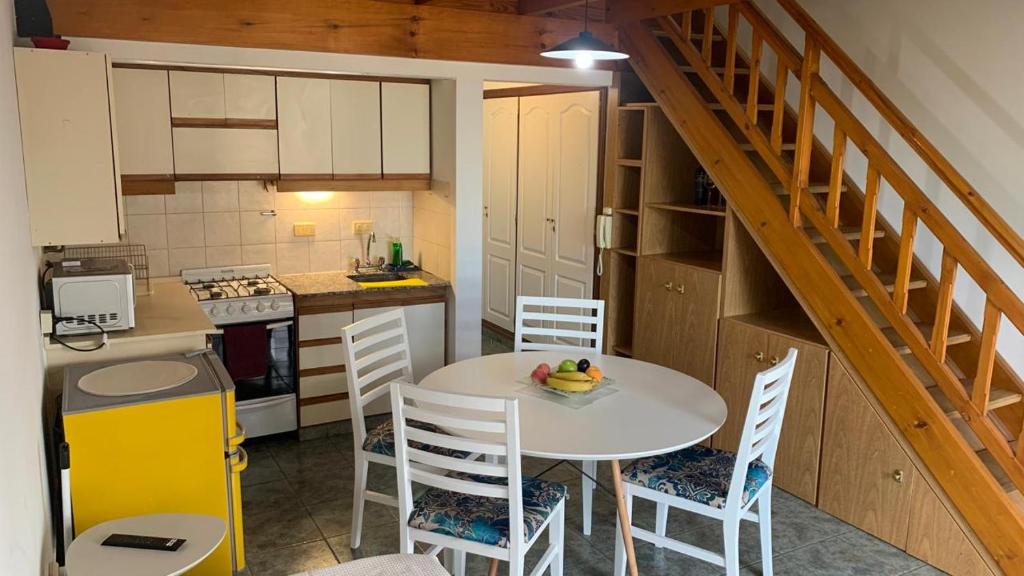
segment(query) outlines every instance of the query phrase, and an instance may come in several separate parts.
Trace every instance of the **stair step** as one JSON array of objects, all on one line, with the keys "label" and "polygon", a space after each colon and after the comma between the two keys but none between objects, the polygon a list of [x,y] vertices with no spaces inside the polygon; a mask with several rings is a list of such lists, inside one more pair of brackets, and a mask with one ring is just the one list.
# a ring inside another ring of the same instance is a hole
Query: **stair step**
[{"label": "stair step", "polygon": [[[892,326],[881,329],[885,335],[900,354],[910,354],[910,349],[908,345],[903,344],[895,329]],[[968,332],[954,331],[951,327],[947,340],[947,345],[951,345],[960,344],[971,340],[971,336]],[[932,331],[932,326],[924,323],[918,323],[917,326],[922,335],[926,338],[930,338]]]},{"label": "stair step", "polygon": [[[650,31],[657,37],[671,37],[672,35],[659,26],[655,26]],[[691,33],[690,38],[693,40],[704,40],[704,33]],[[721,41],[725,39],[722,35],[716,32],[712,37],[713,41]]]},{"label": "stair step", "polygon": [[[765,112],[770,112],[774,110],[774,104],[758,104],[757,107],[758,111]],[[713,102],[708,104],[710,110],[717,111],[723,111],[725,108],[723,104]]]},{"label": "stair step", "polygon": [[[838,231],[848,240],[859,240],[861,231],[859,227],[855,226],[841,226]],[[805,228],[806,232],[813,244],[825,244],[826,240],[817,229],[811,228]],[[885,233],[882,229],[876,229],[874,233],[874,238],[880,238],[884,237]]]},{"label": "stair step", "polygon": [[[998,463],[994,455],[987,449],[982,449],[976,453],[1002,487],[1008,493],[1019,492],[1009,476]],[[1018,441],[1012,441],[1010,445],[1011,450],[1015,452],[1017,447]]]},{"label": "stair step", "polygon": [[[855,297],[861,298],[867,296],[867,291],[860,285],[855,276],[851,275],[842,276],[842,278]],[[877,274],[879,279],[885,287],[888,293],[893,293],[895,290],[895,274]],[[927,281],[920,279],[911,279],[909,286],[910,291],[927,287]]]},{"label": "stair step", "polygon": [[[1014,404],[1024,399],[1024,395],[1001,389],[993,388],[990,393],[989,410],[992,410]],[[955,409],[950,401],[938,386],[932,386],[927,389],[930,394],[946,415],[952,418],[961,418],[960,413]],[[969,396],[971,394],[972,386],[972,382],[967,379],[962,379],[961,383],[965,388]]]},{"label": "stair step", "polygon": [[[742,75],[744,76],[749,75],[749,68],[737,67],[734,70],[734,74],[738,76]],[[686,65],[680,65],[680,70],[684,73],[697,73],[697,69],[694,67]],[[712,72],[718,74],[725,74],[727,68],[719,66],[710,67]]]},{"label": "stair step", "polygon": [[[807,187],[807,191],[812,194],[827,194],[829,191],[829,184],[812,184]],[[786,196],[790,194],[788,186],[777,182],[771,185],[774,192],[780,196]],[[847,192],[848,188],[844,183],[841,190],[843,192]],[[786,144],[782,147],[786,150]]]},{"label": "stair step", "polygon": [[[753,144],[745,143],[739,145],[741,149],[746,152],[755,152],[756,150]],[[782,151],[794,151],[796,147],[796,143],[782,143]],[[826,185],[825,194],[828,191]]]}]

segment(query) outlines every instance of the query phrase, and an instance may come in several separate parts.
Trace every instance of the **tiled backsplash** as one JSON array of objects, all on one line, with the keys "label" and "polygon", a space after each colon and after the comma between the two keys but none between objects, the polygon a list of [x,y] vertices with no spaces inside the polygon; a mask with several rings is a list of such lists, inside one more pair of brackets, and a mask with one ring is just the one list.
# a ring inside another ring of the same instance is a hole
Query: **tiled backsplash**
[{"label": "tiled backsplash", "polygon": [[451,270],[454,225],[454,216],[453,199],[451,194],[437,191],[415,191],[413,195],[413,234],[417,260],[423,268],[447,279],[452,279]]},{"label": "tiled backsplash", "polygon": [[[370,251],[373,256],[387,256],[390,239],[401,238],[407,259],[418,260],[413,245],[413,208],[411,192],[315,192],[281,193],[266,190],[261,181],[209,181],[205,182],[178,182],[175,195],[129,196],[125,198],[129,242],[146,244],[152,277],[178,275],[182,268],[270,263],[277,274],[350,269],[352,258],[360,257],[363,250],[357,237],[352,234],[352,220],[374,220],[377,242]],[[296,237],[293,233],[293,224],[311,222],[317,227],[314,237]],[[276,216],[260,214],[275,209]]]}]

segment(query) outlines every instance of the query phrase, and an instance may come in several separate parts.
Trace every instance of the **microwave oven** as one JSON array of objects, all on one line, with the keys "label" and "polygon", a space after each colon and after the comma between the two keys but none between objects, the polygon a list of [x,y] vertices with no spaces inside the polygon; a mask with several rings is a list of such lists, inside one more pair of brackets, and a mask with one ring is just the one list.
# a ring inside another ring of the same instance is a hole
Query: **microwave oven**
[{"label": "microwave oven", "polygon": [[135,298],[132,268],[124,259],[96,259],[66,260],[54,264],[52,284],[55,333],[59,335],[87,334],[132,329],[135,324]]}]

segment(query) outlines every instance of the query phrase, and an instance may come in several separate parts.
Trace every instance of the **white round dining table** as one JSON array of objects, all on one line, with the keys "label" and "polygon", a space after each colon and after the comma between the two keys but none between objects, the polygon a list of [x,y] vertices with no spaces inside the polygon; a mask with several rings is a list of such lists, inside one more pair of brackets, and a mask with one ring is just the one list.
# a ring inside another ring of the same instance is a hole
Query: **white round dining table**
[{"label": "white round dining table", "polygon": [[[606,460],[611,462],[619,515],[626,518],[619,461],[667,453],[697,444],[715,433],[725,421],[727,410],[724,400],[711,388],[695,378],[665,367],[629,358],[596,354],[576,354],[554,351],[537,351],[488,355],[456,362],[429,374],[418,384],[424,388],[455,393],[518,398],[521,454],[542,458],[575,460]],[[556,370],[560,360],[585,358],[600,369],[616,391],[585,406],[575,407],[540,397],[524,388],[526,379],[539,363],[546,362]],[[621,523],[631,574],[637,574],[629,521]]]}]

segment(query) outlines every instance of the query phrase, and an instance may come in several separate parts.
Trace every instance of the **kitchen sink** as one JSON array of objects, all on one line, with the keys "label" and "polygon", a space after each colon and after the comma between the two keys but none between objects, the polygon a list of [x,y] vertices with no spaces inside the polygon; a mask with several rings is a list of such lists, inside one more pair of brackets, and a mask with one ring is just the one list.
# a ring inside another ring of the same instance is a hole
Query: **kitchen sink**
[{"label": "kitchen sink", "polygon": [[407,279],[406,277],[398,273],[392,272],[384,272],[380,273],[356,274],[346,276],[353,281],[362,283],[383,282],[399,281]]}]

